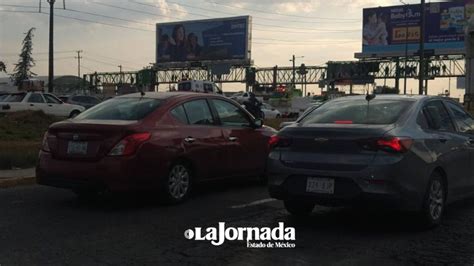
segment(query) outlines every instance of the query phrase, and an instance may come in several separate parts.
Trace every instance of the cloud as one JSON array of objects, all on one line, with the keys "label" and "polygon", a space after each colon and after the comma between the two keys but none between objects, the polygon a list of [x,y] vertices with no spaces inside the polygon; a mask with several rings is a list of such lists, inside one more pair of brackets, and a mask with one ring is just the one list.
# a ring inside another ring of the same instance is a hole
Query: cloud
[{"label": "cloud", "polygon": [[394,5],[394,1],[392,0],[339,0],[337,1],[333,1],[332,0],[331,5],[339,7],[348,7],[350,11],[350,9],[357,9],[357,12],[361,11],[358,9],[373,7]]},{"label": "cloud", "polygon": [[144,2],[155,5],[159,9],[161,14],[164,15],[172,15],[180,18],[184,18],[188,16],[188,13],[186,9],[182,6],[178,4],[174,3],[169,3],[165,0],[145,0],[147,1],[142,1]]},{"label": "cloud", "polygon": [[316,11],[319,6],[319,1],[315,1],[314,0],[310,1],[290,1],[279,3],[276,4],[276,8],[277,12],[285,14],[309,13]]}]

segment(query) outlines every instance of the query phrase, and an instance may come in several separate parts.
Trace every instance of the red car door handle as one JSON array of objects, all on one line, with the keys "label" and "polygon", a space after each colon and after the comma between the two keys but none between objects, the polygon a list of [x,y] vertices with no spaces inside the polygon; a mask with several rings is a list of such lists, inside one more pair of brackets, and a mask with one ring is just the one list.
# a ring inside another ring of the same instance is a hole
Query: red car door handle
[{"label": "red car door handle", "polygon": [[187,143],[191,143],[195,142],[195,139],[191,137],[188,137],[183,140]]},{"label": "red car door handle", "polygon": [[236,137],[229,137],[228,140],[232,142],[234,142],[238,140],[238,138]]}]

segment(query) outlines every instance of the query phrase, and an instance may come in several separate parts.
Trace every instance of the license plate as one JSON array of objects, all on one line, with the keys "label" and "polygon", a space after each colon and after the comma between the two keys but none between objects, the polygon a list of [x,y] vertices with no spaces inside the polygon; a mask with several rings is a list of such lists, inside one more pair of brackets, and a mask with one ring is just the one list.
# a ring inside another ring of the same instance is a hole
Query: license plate
[{"label": "license plate", "polygon": [[334,179],[326,178],[315,178],[309,177],[307,180],[306,188],[306,192],[316,193],[327,194],[334,194],[334,192],[335,184]]},{"label": "license plate", "polygon": [[89,143],[85,142],[69,141],[68,143],[67,154],[80,155],[86,155],[87,153],[88,144]]}]

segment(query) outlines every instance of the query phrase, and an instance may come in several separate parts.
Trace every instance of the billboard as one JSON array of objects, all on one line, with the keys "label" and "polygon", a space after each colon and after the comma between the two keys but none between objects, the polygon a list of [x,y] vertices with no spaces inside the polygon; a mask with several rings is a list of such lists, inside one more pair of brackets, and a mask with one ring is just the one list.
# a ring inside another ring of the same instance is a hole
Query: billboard
[{"label": "billboard", "polygon": [[[419,51],[419,46],[421,27],[421,5],[419,4],[386,7],[368,8],[363,10],[362,55],[359,57],[370,56],[404,56],[406,47],[410,56]],[[426,17],[424,41],[426,50],[434,50],[435,54],[459,54],[464,52],[464,26],[471,15],[473,11],[473,5],[471,0],[465,1],[439,2],[426,4],[425,16]]]},{"label": "billboard", "polygon": [[164,65],[168,64],[181,65],[188,65],[194,62],[219,61],[232,61],[240,64],[245,63],[250,61],[250,16],[236,17],[216,19],[178,22],[157,24],[156,29],[156,44],[156,61],[157,65]]}]

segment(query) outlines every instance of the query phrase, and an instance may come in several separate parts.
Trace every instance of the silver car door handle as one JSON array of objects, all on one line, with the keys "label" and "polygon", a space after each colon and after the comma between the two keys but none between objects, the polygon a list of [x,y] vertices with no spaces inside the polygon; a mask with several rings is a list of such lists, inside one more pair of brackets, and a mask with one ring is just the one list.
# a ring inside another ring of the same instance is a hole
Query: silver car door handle
[{"label": "silver car door handle", "polygon": [[189,137],[185,138],[184,141],[188,143],[192,143],[195,142],[195,138]]},{"label": "silver car door handle", "polygon": [[234,142],[238,140],[238,138],[236,137],[229,137],[228,140],[232,142]]}]

